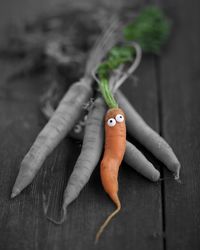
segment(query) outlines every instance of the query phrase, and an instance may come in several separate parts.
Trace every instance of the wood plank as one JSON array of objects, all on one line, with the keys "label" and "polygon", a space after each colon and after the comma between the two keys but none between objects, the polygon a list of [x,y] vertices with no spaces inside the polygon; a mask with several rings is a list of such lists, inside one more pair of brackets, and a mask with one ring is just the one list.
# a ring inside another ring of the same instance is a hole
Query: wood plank
[{"label": "wood plank", "polygon": [[[48,208],[48,212],[51,216],[58,217],[61,204],[62,192],[73,166],[75,160],[77,156],[79,148],[69,139],[63,142],[48,159],[33,184],[27,189],[14,201],[9,200],[9,196],[21,159],[30,146],[41,127],[41,117],[38,113],[37,104],[30,102],[0,100],[0,117],[3,122],[0,127],[1,133],[0,132],[1,144],[0,148],[1,156],[1,167],[0,180],[2,192],[0,198],[2,206],[0,222],[2,222],[0,227],[1,237],[0,247],[3,249],[12,249],[18,241],[18,249],[34,249],[36,243],[39,249],[44,249],[44,247],[51,249],[68,246],[72,249],[80,249],[80,245],[85,247],[82,249],[90,249],[93,243],[95,233],[99,225],[105,217],[113,208],[112,204],[103,191],[99,179],[99,169],[96,170],[91,180],[80,196],[78,200],[70,206],[67,221],[63,226],[59,227],[54,226],[45,219],[44,210]],[[103,247],[110,250],[114,245],[116,249],[121,249],[123,245],[128,246],[124,249],[129,249],[137,243],[138,249],[162,249],[162,233],[161,210],[160,187],[145,180],[128,167],[124,166],[121,171],[120,176],[120,192],[123,205],[123,209],[121,213],[113,222],[108,229],[100,242],[99,247]],[[133,85],[129,88],[125,87],[125,92],[128,94],[132,88],[132,101],[151,125],[156,127],[155,118],[151,115],[155,111],[154,107],[156,104],[153,94],[143,91],[149,83],[148,79],[153,79],[152,61],[147,59],[140,71],[140,83],[135,86]],[[139,96],[144,98],[145,102],[141,101]],[[47,239],[44,246],[43,238]],[[132,82],[126,84],[131,86]],[[142,76],[145,71],[145,77]]]},{"label": "wood plank", "polygon": [[[11,98],[4,94],[0,100],[0,136],[1,140],[0,149],[0,185],[1,189],[0,200],[1,207],[0,220],[0,249],[8,250],[13,249],[67,249],[71,250],[94,249],[94,239],[96,231],[105,218],[113,209],[113,205],[102,189],[99,176],[99,167],[97,167],[88,184],[79,197],[68,209],[67,221],[61,226],[56,226],[45,219],[45,212],[54,217],[59,218],[63,191],[81,147],[74,141],[68,138],[64,140],[46,161],[34,182],[18,197],[14,201],[8,198],[21,160],[44,123],[38,109],[38,94],[42,90],[38,87],[31,87],[31,82],[27,79],[28,87],[24,88],[24,83],[20,83],[20,92],[16,91],[16,85]],[[123,164],[119,176],[120,195],[123,206],[121,213],[114,219],[104,234],[96,249],[122,249],[126,250],[137,248],[137,250],[163,249],[161,190],[160,184],[151,183]],[[138,85],[129,79],[123,89],[130,100],[145,119],[154,129],[158,130],[157,99],[157,92],[155,68],[153,58],[145,57],[138,72],[139,80]],[[23,12],[29,11],[28,5],[23,6]],[[38,86],[43,85],[38,78]],[[154,158],[148,157],[155,162]]]},{"label": "wood plank", "polygon": [[[200,51],[200,34],[199,25],[200,21],[199,10],[200,6],[199,1],[177,1],[170,0],[162,2],[173,21],[173,30],[169,45],[166,49],[161,61],[160,68],[162,93],[163,107],[162,113],[163,125],[163,132],[164,136],[173,147],[179,158],[182,164],[181,175],[182,184],[180,185],[172,181],[165,181],[165,191],[166,245],[166,249],[186,250],[190,249],[195,250],[200,249],[200,215],[199,211],[200,203],[200,171],[199,164],[200,160],[199,149],[200,143],[199,128],[200,120],[199,116],[200,104],[199,98],[200,88],[200,76],[199,71],[200,59],[199,55]],[[165,177],[169,174],[165,172]]]},{"label": "wood plank", "polygon": [[[37,102],[14,101],[10,99],[0,99],[0,115],[1,119],[0,130],[0,139],[1,137],[0,150],[1,165],[0,172],[1,193],[0,197],[1,211],[0,219],[1,223],[0,228],[1,235],[0,242],[0,249],[43,249],[46,243],[43,239],[48,236],[48,232],[53,225],[48,222],[45,216],[44,211],[48,209],[50,196],[56,193],[55,202],[61,198],[65,178],[67,169],[65,164],[69,162],[68,167],[73,166],[74,162],[70,155],[76,157],[77,148],[70,153],[65,148],[73,148],[74,143],[70,139],[64,140],[61,144],[49,158],[42,170],[39,174],[31,187],[27,188],[16,200],[9,200],[11,189],[17,174],[20,162],[41,128],[44,124],[44,120],[41,115],[38,108]],[[29,95],[32,96],[31,89]],[[35,101],[37,96],[35,92]],[[46,189],[48,192],[46,195]]]}]

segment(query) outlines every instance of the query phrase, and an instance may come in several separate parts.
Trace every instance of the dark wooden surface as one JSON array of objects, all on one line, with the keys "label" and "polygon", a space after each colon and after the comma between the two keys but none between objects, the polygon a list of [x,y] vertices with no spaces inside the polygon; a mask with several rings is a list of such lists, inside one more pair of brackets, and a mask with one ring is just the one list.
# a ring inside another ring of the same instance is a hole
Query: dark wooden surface
[{"label": "dark wooden surface", "polygon": [[[81,147],[71,139],[66,138],[47,159],[42,169],[34,181],[20,196],[13,200],[8,199],[19,167],[19,163],[44,124],[44,120],[39,111],[38,100],[44,88],[41,78],[19,80],[12,84],[7,84],[6,79],[10,72],[14,70],[14,66],[7,63],[0,63],[0,249],[9,250],[43,250],[48,249],[52,250],[61,249],[75,250],[86,249],[106,249],[169,250],[195,250],[200,249],[200,167],[200,158],[199,154],[200,142],[199,130],[200,126],[200,118],[199,114],[200,106],[199,94],[200,90],[200,55],[199,5],[198,0],[190,1],[154,1],[164,7],[173,20],[173,32],[170,42],[163,52],[161,58],[145,57],[138,72],[139,81],[136,85],[130,81],[124,88],[124,92],[146,121],[165,138],[172,145],[182,164],[181,176],[182,184],[178,184],[171,179],[166,179],[163,183],[154,184],[148,181],[124,164],[120,172],[119,182],[120,188],[120,195],[123,206],[121,213],[113,220],[97,246],[93,244],[95,234],[99,226],[114,207],[101,188],[98,166],[91,179],[78,198],[68,209],[67,221],[61,226],[55,226],[45,219],[45,213],[58,218],[61,205],[62,193]],[[34,1],[20,0],[16,1],[6,0],[0,2],[0,33],[2,37],[4,27],[10,22],[21,22],[55,5],[64,1],[52,0]],[[147,152],[145,152],[149,158],[163,173],[164,178],[170,177],[169,172]],[[136,1],[132,4],[142,4],[149,1]]]}]

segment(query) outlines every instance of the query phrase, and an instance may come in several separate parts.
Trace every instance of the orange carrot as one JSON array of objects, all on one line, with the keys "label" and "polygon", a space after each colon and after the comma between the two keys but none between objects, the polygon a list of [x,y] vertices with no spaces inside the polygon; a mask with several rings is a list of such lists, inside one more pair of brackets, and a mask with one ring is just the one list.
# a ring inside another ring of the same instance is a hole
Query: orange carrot
[{"label": "orange carrot", "polygon": [[124,112],[119,108],[112,108],[107,111],[105,118],[105,146],[103,158],[101,162],[100,169],[101,179],[104,189],[116,205],[117,209],[109,216],[100,228],[96,236],[96,243],[105,228],[108,224],[111,219],[119,212],[121,208],[121,204],[118,195],[118,174],[119,168],[123,159],[126,148],[126,129],[124,117]]}]

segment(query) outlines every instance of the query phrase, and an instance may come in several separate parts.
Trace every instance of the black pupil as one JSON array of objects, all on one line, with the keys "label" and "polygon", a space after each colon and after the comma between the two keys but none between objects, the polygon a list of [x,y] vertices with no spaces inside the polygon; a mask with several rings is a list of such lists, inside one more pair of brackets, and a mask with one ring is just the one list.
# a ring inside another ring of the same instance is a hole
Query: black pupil
[{"label": "black pupil", "polygon": [[111,123],[114,121],[110,120]]}]

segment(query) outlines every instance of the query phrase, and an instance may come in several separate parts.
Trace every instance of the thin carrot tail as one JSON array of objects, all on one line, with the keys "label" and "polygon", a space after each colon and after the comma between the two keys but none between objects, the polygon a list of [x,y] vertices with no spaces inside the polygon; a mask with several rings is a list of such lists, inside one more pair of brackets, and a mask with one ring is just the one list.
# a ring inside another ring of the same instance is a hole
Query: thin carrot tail
[{"label": "thin carrot tail", "polygon": [[59,225],[63,224],[66,219],[67,209],[66,208],[62,208],[62,216],[60,220],[56,220],[48,216],[47,217],[48,220],[57,225]]},{"label": "thin carrot tail", "polygon": [[97,233],[95,239],[95,244],[97,244],[100,238],[100,237],[107,226],[112,219],[121,209],[121,204],[117,195],[115,198],[115,201],[114,201],[117,207],[117,209],[112,212],[107,218],[103,224],[102,224]]},{"label": "thin carrot tail", "polygon": [[175,165],[174,163],[174,168],[175,170],[173,176],[174,174],[174,178],[178,183],[180,180],[180,170],[181,166],[179,162],[177,161]]}]

